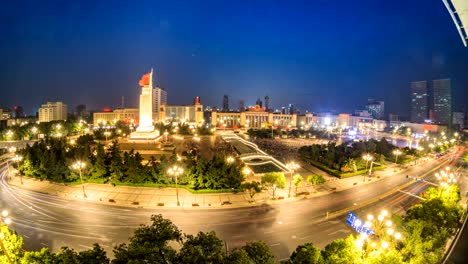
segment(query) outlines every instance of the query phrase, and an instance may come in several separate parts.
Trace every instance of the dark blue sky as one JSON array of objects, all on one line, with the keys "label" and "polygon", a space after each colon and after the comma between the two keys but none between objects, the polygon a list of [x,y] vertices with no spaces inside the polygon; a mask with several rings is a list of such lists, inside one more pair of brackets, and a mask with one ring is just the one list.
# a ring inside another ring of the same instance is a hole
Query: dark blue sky
[{"label": "dark blue sky", "polygon": [[236,108],[241,98],[250,106],[258,98],[269,94],[272,107],[280,107],[289,103],[297,105],[301,110],[318,111],[330,110],[349,111],[362,107],[369,98],[385,99],[388,112],[409,115],[409,81],[452,77],[456,110],[465,108],[468,100],[468,48],[464,48],[454,25],[441,0],[400,0],[386,1],[362,0],[254,1],[64,1],[10,1],[2,4],[0,11],[0,107],[23,106],[30,114],[48,100],[64,101],[71,107],[83,103],[90,109],[119,106],[123,95],[127,106],[138,106],[138,79],[153,66],[162,84],[168,92],[169,104],[191,104],[193,97],[200,96],[203,104],[221,106],[224,93],[230,95],[230,106]]}]

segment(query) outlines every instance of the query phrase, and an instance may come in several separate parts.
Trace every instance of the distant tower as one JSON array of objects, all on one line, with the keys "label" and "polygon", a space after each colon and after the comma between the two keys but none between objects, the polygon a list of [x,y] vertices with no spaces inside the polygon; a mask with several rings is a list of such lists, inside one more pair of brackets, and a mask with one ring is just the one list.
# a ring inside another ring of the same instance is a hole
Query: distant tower
[{"label": "distant tower", "polygon": [[223,105],[222,109],[224,112],[228,112],[229,110],[229,102],[228,95],[224,95],[223,98]]},{"label": "distant tower", "polygon": [[245,104],[244,100],[240,100],[239,103],[239,111],[241,112],[245,111]]},{"label": "distant tower", "polygon": [[451,125],[452,121],[452,96],[451,79],[440,79],[438,80],[433,80],[433,89],[434,111],[434,118],[436,122],[440,124]]},{"label": "distant tower", "polygon": [[410,121],[416,123],[423,123],[426,118],[427,120],[428,114],[428,86],[427,81],[415,81],[411,83],[411,114]]},{"label": "distant tower", "polygon": [[261,109],[262,105],[262,102],[260,98],[258,98],[256,102],[256,106],[257,104]]},{"label": "distant tower", "polygon": [[269,109],[269,96],[265,96],[264,101],[265,99],[265,110],[268,111],[269,111],[270,107]]}]

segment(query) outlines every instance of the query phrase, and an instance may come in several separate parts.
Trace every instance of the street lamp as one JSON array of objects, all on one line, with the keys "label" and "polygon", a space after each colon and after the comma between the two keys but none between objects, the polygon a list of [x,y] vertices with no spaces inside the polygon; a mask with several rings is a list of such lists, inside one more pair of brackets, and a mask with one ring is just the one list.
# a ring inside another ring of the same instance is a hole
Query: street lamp
[{"label": "street lamp", "polygon": [[107,145],[108,137],[109,135],[110,137],[111,132],[107,131],[105,131],[104,134],[106,138],[106,143]]},{"label": "street lamp", "polygon": [[8,130],[6,134],[8,139],[9,137],[11,140],[11,136],[12,137],[14,133],[10,130]]},{"label": "street lamp", "polygon": [[31,127],[31,130],[34,136],[35,135],[36,135],[38,131],[38,128],[37,127],[33,127],[32,129]]},{"label": "street lamp", "polygon": [[274,139],[274,134],[273,129],[275,124],[277,126],[278,124],[278,120],[275,120],[271,126],[271,129],[272,139]]},{"label": "street lamp", "polygon": [[72,165],[73,170],[74,169],[77,169],[79,172],[80,179],[82,187],[83,193],[83,197],[86,198],[87,196],[85,192],[85,188],[83,183],[82,174],[82,169],[85,168],[86,164],[85,163],[81,161],[78,161]]},{"label": "street lamp", "polygon": [[402,154],[402,151],[399,149],[395,149],[393,152],[393,153],[395,156],[395,163],[397,163],[397,160],[398,156]]},{"label": "street lamp", "polygon": [[183,169],[182,168],[177,166],[178,165],[174,165],[174,166],[168,169],[168,174],[174,176],[175,176],[176,189],[177,205],[178,206],[180,206],[178,191],[178,176],[182,174],[183,173]]},{"label": "street lamp", "polygon": [[[9,263],[12,264],[14,263],[10,257],[8,252],[5,247],[3,241],[4,240],[3,233],[0,233],[0,246],[2,251],[5,255]],[[0,221],[0,223],[3,223],[7,225],[7,226],[11,224],[12,222],[11,218],[8,217],[8,213],[9,214],[7,210],[3,210],[1,214]]]},{"label": "street lamp", "polygon": [[13,162],[14,160],[17,164],[17,169],[20,176],[20,181],[22,185],[23,183],[22,178],[22,174],[21,174],[19,166],[19,162],[23,159],[23,157],[19,155],[15,155],[15,157],[13,157]]},{"label": "street lamp", "polygon": [[226,160],[229,164],[230,163],[234,162],[234,158],[230,156],[229,157],[228,156]]},{"label": "street lamp", "polygon": [[[366,170],[365,168],[366,172],[368,167],[368,162],[372,160],[373,160],[373,156],[369,154],[365,154],[363,157],[363,158],[366,162]],[[364,173],[363,183],[364,182],[365,182],[366,173]]]},{"label": "street lamp", "polygon": [[289,185],[288,198],[290,198],[291,189],[292,185],[292,179],[294,171],[300,168],[300,167],[297,163],[293,162],[289,162],[291,163],[286,164],[286,166],[290,172],[290,178]]}]

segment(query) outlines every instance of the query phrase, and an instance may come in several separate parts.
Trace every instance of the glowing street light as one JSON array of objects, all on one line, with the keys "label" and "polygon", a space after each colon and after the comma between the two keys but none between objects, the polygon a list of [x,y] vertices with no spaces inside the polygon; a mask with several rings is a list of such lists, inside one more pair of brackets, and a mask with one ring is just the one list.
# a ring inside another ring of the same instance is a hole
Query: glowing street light
[{"label": "glowing street light", "polygon": [[14,131],[8,130],[6,134],[7,136],[7,138],[11,139],[14,133],[12,132]]},{"label": "glowing street light", "polygon": [[402,151],[399,149],[395,149],[393,152],[393,153],[395,156],[395,163],[397,163],[398,156],[402,154]]},{"label": "glowing street light", "polygon": [[226,160],[229,164],[230,163],[234,162],[234,158],[230,156],[229,157],[228,156]]},{"label": "glowing street light", "polygon": [[180,206],[178,191],[178,176],[182,174],[183,173],[183,169],[180,167],[176,165],[174,165],[174,166],[168,169],[168,174],[174,176],[175,176],[176,189],[177,205],[178,206]]},{"label": "glowing street light", "polygon": [[300,167],[297,163],[293,162],[289,162],[291,163],[286,164],[286,166],[290,172],[290,178],[289,185],[288,198],[290,198],[291,189],[292,185],[292,178],[294,171],[300,168]]},{"label": "glowing street light", "polygon": [[82,169],[84,169],[86,165],[85,163],[81,161],[78,161],[72,165],[72,166],[73,169],[77,169],[79,172],[80,179],[82,187],[83,193],[83,197],[86,198],[87,196],[85,192],[85,188],[83,183],[82,174]]},{"label": "glowing street light", "polygon": [[[369,154],[364,154],[362,158],[366,161],[366,170],[365,168],[366,172],[368,167],[368,162],[373,160],[373,156]],[[365,172],[364,175],[363,182],[365,182],[366,174]],[[370,174],[369,172],[369,176],[370,178]]]},{"label": "glowing street light", "polygon": [[34,126],[34,127],[31,128],[31,130],[33,134],[33,135],[37,135],[37,136],[38,137],[40,136],[38,135],[37,134],[38,130],[38,128]]},{"label": "glowing street light", "polygon": [[106,143],[107,145],[108,138],[111,134],[111,132],[107,131],[104,132],[104,134],[106,139]]},{"label": "glowing street light", "polygon": [[19,162],[22,161],[23,157],[19,155],[15,155],[15,157],[13,157],[13,162],[14,160],[17,164],[17,169],[18,173],[20,176],[20,180],[21,184],[23,184],[22,177],[22,175],[20,171]]},{"label": "glowing street light", "polygon": [[[8,252],[5,247],[3,242],[4,238],[2,233],[0,233],[0,247],[2,251],[5,255],[9,263],[12,264],[14,263],[10,257]],[[8,213],[9,214],[7,210],[3,210],[1,214],[0,221],[0,223],[3,223],[7,225],[10,225],[12,222],[11,218],[8,217]]]}]

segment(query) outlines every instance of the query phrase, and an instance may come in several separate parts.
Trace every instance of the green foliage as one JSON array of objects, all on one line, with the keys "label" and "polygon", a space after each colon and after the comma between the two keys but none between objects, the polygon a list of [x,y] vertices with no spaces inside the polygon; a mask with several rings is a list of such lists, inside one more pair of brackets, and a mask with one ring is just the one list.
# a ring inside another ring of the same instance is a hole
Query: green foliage
[{"label": "green foliage", "polygon": [[323,177],[323,176],[315,174],[314,174],[307,176],[307,181],[309,184],[316,185],[322,184],[326,182],[326,181]]},{"label": "green foliage", "polygon": [[294,181],[292,181],[295,187],[295,192],[297,197],[298,186],[299,188],[302,184],[303,179],[301,175],[297,174],[298,175],[294,175],[293,180]]},{"label": "green foliage", "polygon": [[267,189],[272,191],[272,195],[274,199],[275,197],[275,192],[277,188],[278,188],[282,189],[286,187],[286,179],[283,173],[281,172],[269,172],[271,173],[266,173],[261,179],[262,186]]},{"label": "green foliage", "polygon": [[114,250],[115,259],[111,262],[115,264],[126,263],[175,263],[176,256],[176,252],[169,244],[169,242],[181,242],[182,238],[182,235],[179,229],[169,220],[165,219],[160,215],[153,215],[151,218],[152,223],[149,225],[142,225],[139,229],[135,230],[134,234],[130,239],[129,244],[119,244]]},{"label": "green foliage", "polygon": [[221,263],[225,255],[224,242],[216,236],[215,232],[212,231],[207,233],[201,232],[198,233],[197,236],[189,235],[185,235],[185,239],[183,245],[178,254],[177,258],[177,262],[190,264],[191,263],[195,264],[202,263]]},{"label": "green foliage", "polygon": [[17,235],[16,232],[8,228],[8,226],[0,222],[0,238],[6,251],[6,254],[0,246],[0,263],[9,263],[8,259],[6,255],[7,254],[13,263],[18,263],[22,256],[23,242],[22,237]]},{"label": "green foliage", "polygon": [[37,251],[25,252],[23,257],[21,261],[22,264],[53,264],[57,263],[57,261],[56,254],[52,253],[48,248],[43,248],[39,251]]},{"label": "green foliage", "polygon": [[244,246],[242,248],[247,254],[249,256],[253,263],[258,264],[274,264],[275,262],[275,258],[268,246],[265,242],[261,241],[256,241],[254,242],[250,242],[248,243]]},{"label": "green foliage", "polygon": [[321,250],[315,246],[311,243],[305,243],[307,244],[299,245],[290,257],[288,263],[295,264],[319,264],[324,263],[323,256],[322,258]]},{"label": "green foliage", "polygon": [[323,252],[324,263],[337,264],[361,263],[361,249],[357,248],[353,241],[354,241],[354,236],[350,236],[345,239],[339,239],[335,240],[326,246]]},{"label": "green foliage", "polygon": [[299,149],[299,157],[305,162],[318,167],[324,169],[330,173],[339,177],[346,173],[354,173],[352,175],[356,175],[366,170],[366,163],[362,158],[363,155],[367,153],[373,153],[375,159],[381,162],[388,158],[393,157],[392,151],[395,147],[384,139],[379,141],[372,139],[368,141],[353,142],[350,146],[348,142],[338,145],[334,142],[331,142],[325,145],[320,144],[316,144],[309,146],[304,146]]},{"label": "green foliage", "polygon": [[253,199],[254,195],[261,192],[262,188],[261,187],[261,183],[256,181],[251,181],[253,182],[246,182],[242,184],[241,185],[241,189],[248,192],[251,199]]}]

